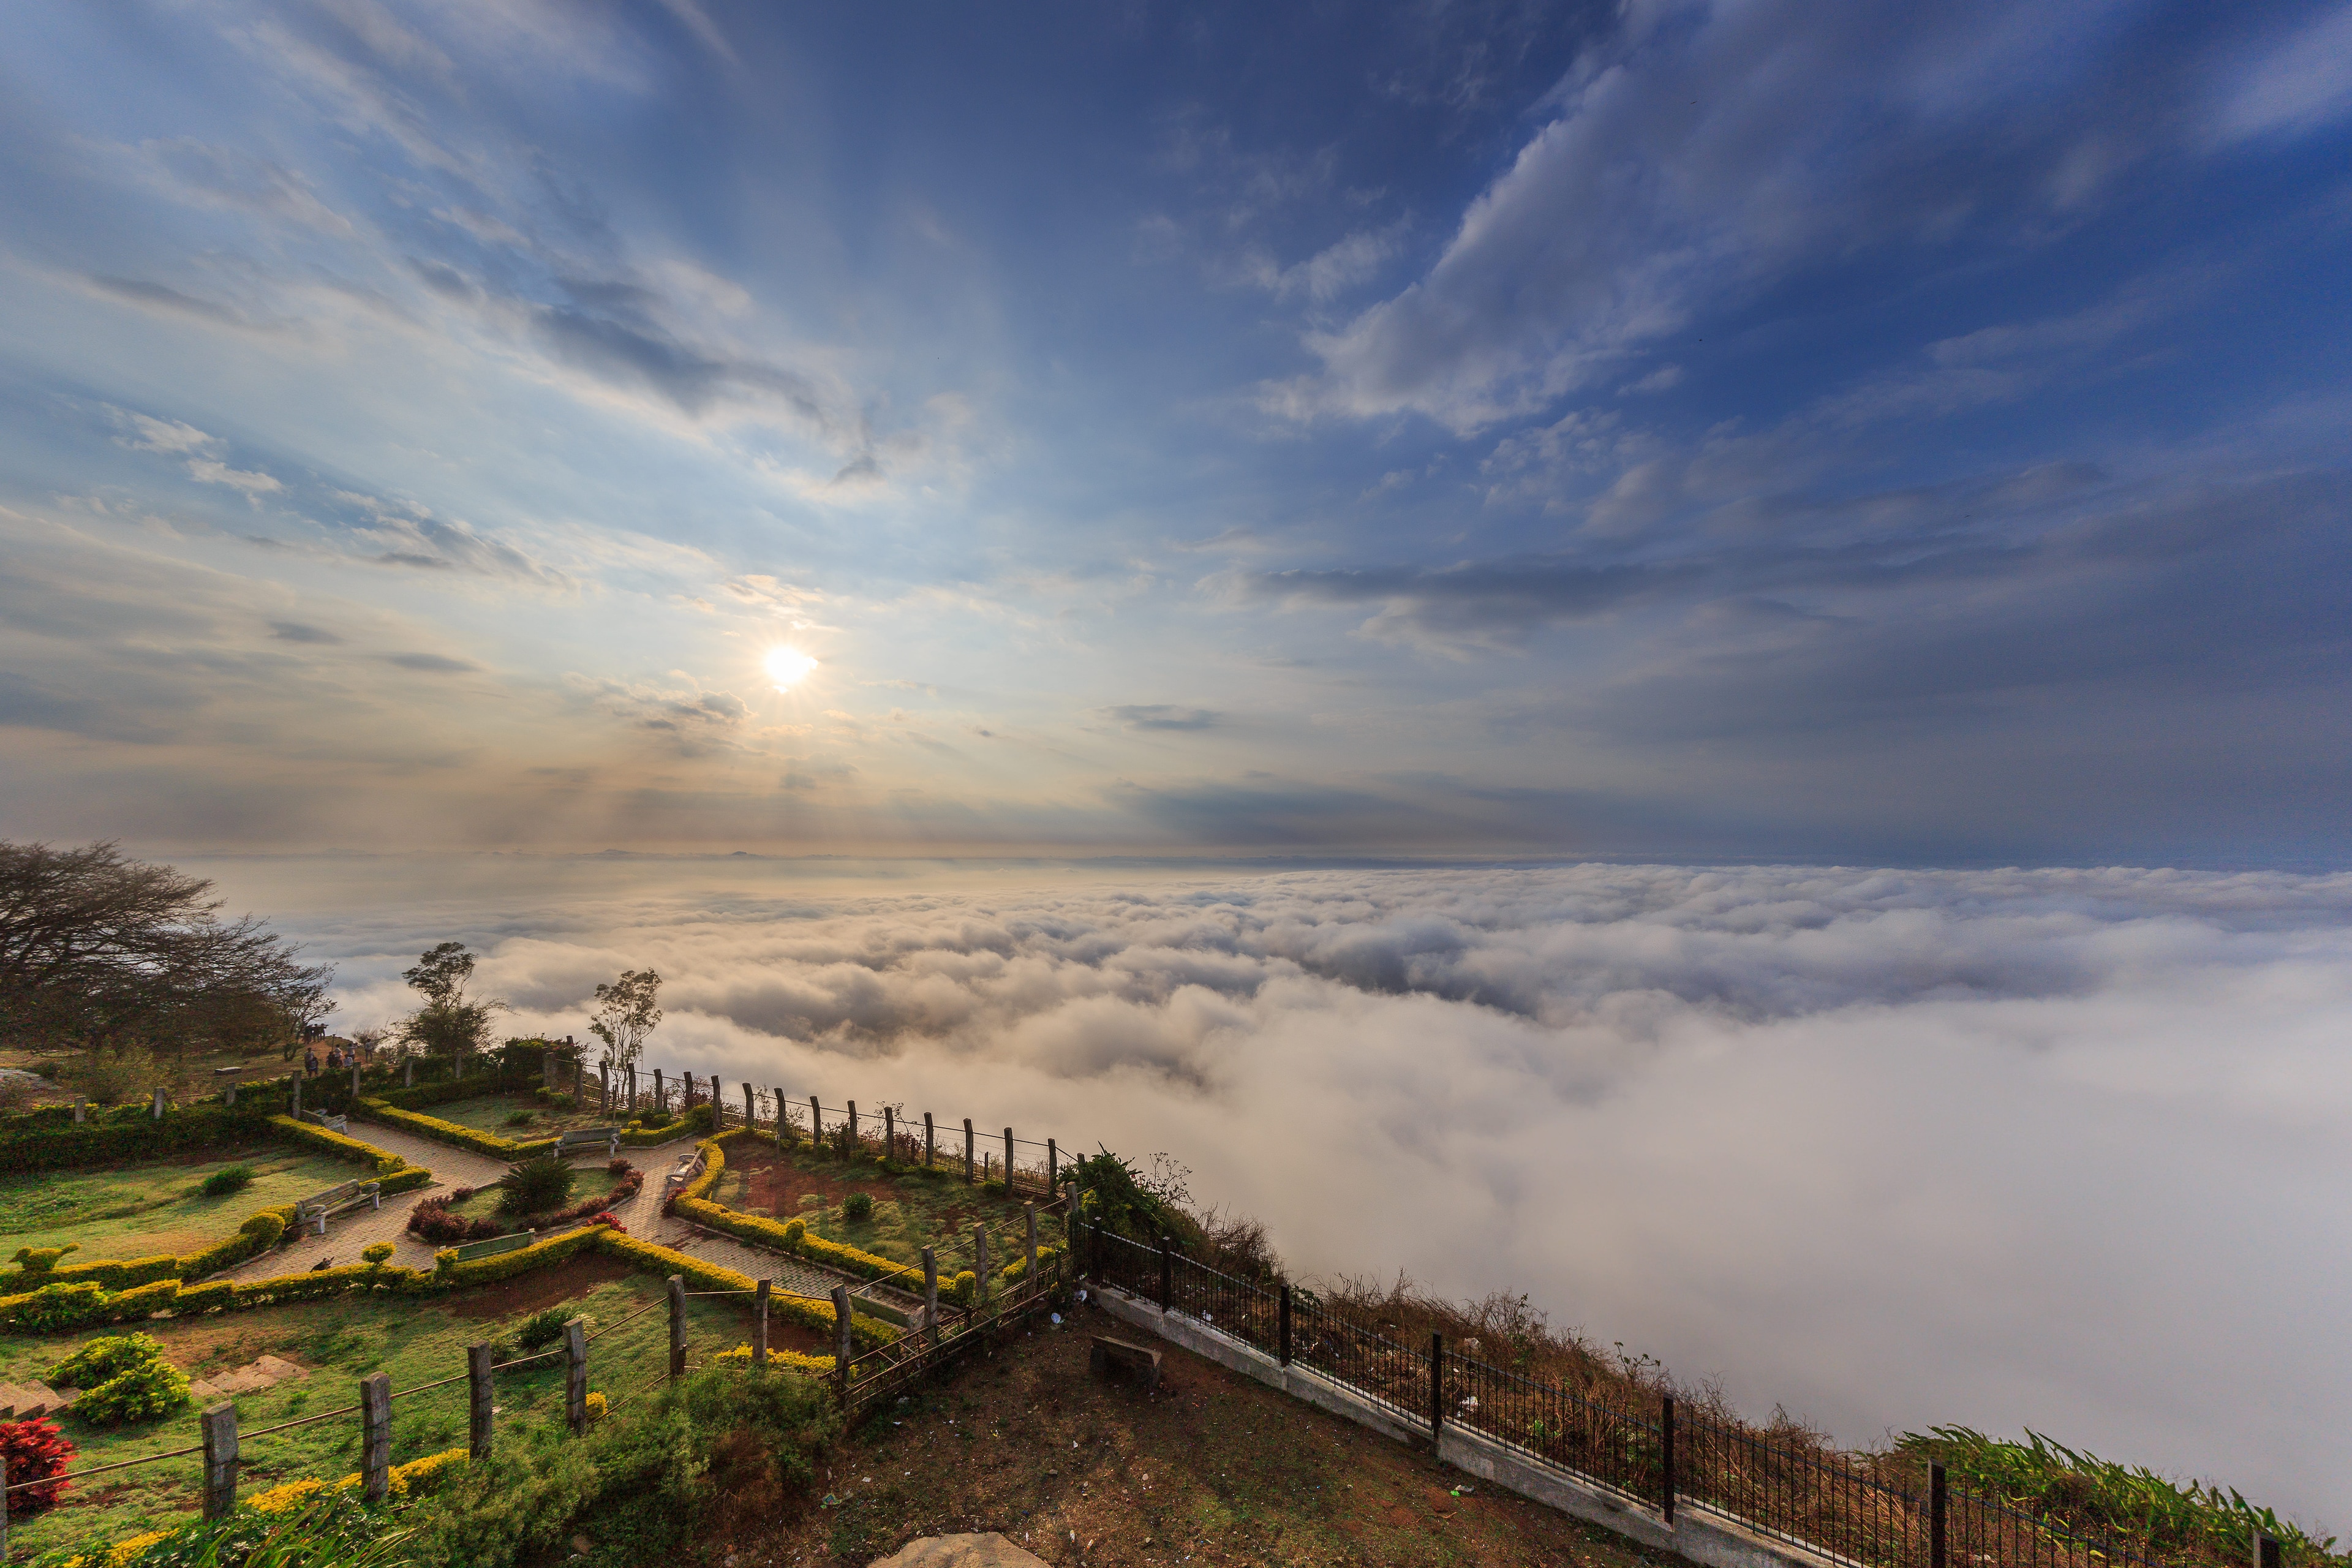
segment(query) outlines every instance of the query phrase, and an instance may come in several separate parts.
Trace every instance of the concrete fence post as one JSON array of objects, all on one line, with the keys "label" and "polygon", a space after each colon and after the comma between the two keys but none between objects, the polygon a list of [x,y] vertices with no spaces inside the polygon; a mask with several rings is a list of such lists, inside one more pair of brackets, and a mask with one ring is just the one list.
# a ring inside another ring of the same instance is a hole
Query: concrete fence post
[{"label": "concrete fence post", "polygon": [[972,1119],[967,1118],[963,1120],[965,1179],[969,1184],[975,1180],[974,1170],[975,1152]]},{"label": "concrete fence post", "polygon": [[291,1095],[289,1114],[298,1121],[300,1117],[301,1108],[302,1075],[298,1071],[291,1077]]},{"label": "concrete fence post", "polygon": [[858,1114],[856,1103],[854,1100],[845,1100],[847,1119],[845,1133],[845,1153],[853,1159],[858,1152]]},{"label": "concrete fence post", "polygon": [[836,1316],[835,1341],[835,1373],[840,1396],[845,1401],[848,1394],[850,1364],[852,1357],[852,1331],[853,1312],[847,1286],[835,1285],[830,1294]]},{"label": "concrete fence post", "polygon": [[1015,1165],[1013,1129],[1007,1127],[1003,1131],[1004,1162],[1004,1179],[1007,1195],[1011,1197],[1013,1188],[1013,1175]]},{"label": "concrete fence post", "polygon": [[388,1498],[391,1436],[391,1399],[389,1373],[378,1371],[362,1378],[360,1386],[362,1426],[362,1464],[363,1498],[370,1504],[381,1504]]},{"label": "concrete fence post", "polygon": [[928,1172],[934,1164],[935,1142],[935,1130],[932,1113],[926,1111],[923,1116],[924,1125],[924,1167]]},{"label": "concrete fence post", "polygon": [[772,1288],[772,1280],[763,1277],[756,1282],[753,1352],[753,1363],[756,1370],[764,1373],[769,1363],[769,1320]]},{"label": "concrete fence post", "polygon": [[2253,1568],[2280,1568],[2282,1548],[2279,1541],[2256,1529],[2253,1539]]},{"label": "concrete fence post", "polygon": [[744,1101],[744,1123],[747,1129],[756,1129],[756,1107],[753,1087],[748,1080],[741,1083]]},{"label": "concrete fence post", "polygon": [[1038,1247],[1037,1212],[1034,1201],[1024,1204],[1026,1229],[1024,1280],[1032,1289],[1035,1288]]},{"label": "concrete fence post", "polygon": [[887,1103],[883,1109],[884,1123],[884,1159],[896,1161],[895,1108]]},{"label": "concrete fence post", "polygon": [[238,1084],[235,1079],[231,1079],[225,1087],[225,1104],[233,1109],[236,1103]]},{"label": "concrete fence post", "polygon": [[654,1109],[657,1114],[667,1114],[667,1092],[663,1068],[654,1068],[653,1076]]},{"label": "concrete fence post", "polygon": [[775,1086],[772,1090],[775,1108],[776,1125],[775,1129],[776,1145],[780,1153],[790,1146],[788,1118],[786,1111],[787,1100],[780,1086]]},{"label": "concrete fence post", "polygon": [[404,1088],[414,1086],[415,1058],[407,1057],[403,1059],[403,1082]]},{"label": "concrete fence post", "polygon": [[976,1224],[973,1230],[975,1259],[974,1307],[981,1305],[987,1298],[990,1275],[988,1251],[988,1237],[984,1224]]},{"label": "concrete fence post", "polygon": [[576,1436],[584,1432],[587,1424],[588,1358],[585,1324],[576,1317],[565,1325],[565,1344],[567,1355],[566,1402],[567,1419],[571,1430]]},{"label": "concrete fence post", "polygon": [[813,1149],[821,1147],[822,1141],[821,1105],[819,1099],[812,1094],[809,1101],[812,1116],[812,1143]]},{"label": "concrete fence post", "polygon": [[925,1247],[921,1251],[925,1285],[926,1315],[925,1319],[926,1333],[929,1342],[935,1346],[939,1342],[938,1272],[936,1255],[932,1247]]},{"label": "concrete fence post", "polygon": [[494,1384],[491,1346],[485,1342],[467,1346],[468,1387],[469,1437],[468,1447],[469,1458],[478,1463],[491,1456],[493,1438]]},{"label": "concrete fence post", "polygon": [[200,1415],[204,1459],[202,1491],[203,1516],[209,1521],[227,1518],[235,1509],[239,1462],[236,1413],[233,1403],[225,1401],[207,1407]]},{"label": "concrete fence post", "polygon": [[672,1274],[667,1281],[669,1336],[668,1376],[672,1382],[683,1377],[686,1365],[686,1297],[683,1277]]},{"label": "concrete fence post", "polygon": [[73,1120],[78,1125],[87,1121],[87,1100],[77,1098],[73,1105]]},{"label": "concrete fence post", "polygon": [[1059,1195],[1059,1173],[1057,1143],[1050,1137],[1047,1141],[1047,1190],[1049,1202]]}]

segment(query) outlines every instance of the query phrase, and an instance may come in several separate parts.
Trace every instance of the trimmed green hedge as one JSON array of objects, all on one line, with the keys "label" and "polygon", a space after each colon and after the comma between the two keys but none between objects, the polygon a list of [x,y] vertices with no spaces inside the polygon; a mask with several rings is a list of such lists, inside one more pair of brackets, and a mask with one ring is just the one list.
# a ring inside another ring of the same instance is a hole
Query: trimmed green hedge
[{"label": "trimmed green hedge", "polygon": [[356,1103],[364,1115],[415,1134],[512,1163],[554,1150],[558,1140],[551,1138],[520,1142],[403,1108],[383,1098],[363,1097]]},{"label": "trimmed green hedge", "polygon": [[[0,1327],[25,1332],[51,1332],[138,1321],[167,1308],[177,1315],[328,1299],[360,1290],[424,1294],[501,1281],[596,1249],[664,1276],[677,1273],[699,1289],[750,1291],[755,1283],[745,1276],[627,1236],[607,1226],[591,1225],[505,1254],[461,1263],[437,1257],[435,1270],[361,1265],[245,1281],[219,1281],[184,1288],[177,1279],[163,1279],[117,1293],[91,1280],[50,1284],[24,1294],[0,1298]],[[830,1335],[836,1319],[831,1302],[784,1292],[773,1292],[771,1313]],[[852,1315],[852,1342],[867,1349],[898,1339],[900,1330],[864,1314]]]},{"label": "trimmed green hedge", "polygon": [[907,1276],[909,1268],[887,1258],[809,1234],[798,1219],[784,1223],[732,1210],[705,1198],[725,1171],[724,1143],[752,1135],[748,1129],[735,1129],[699,1143],[706,1163],[704,1173],[680,1189],[671,1201],[671,1211],[699,1224],[759,1245],[797,1255],[870,1280]]},{"label": "trimmed green hedge", "polygon": [[400,1110],[419,1110],[430,1106],[496,1093],[527,1091],[540,1085],[540,1075],[534,1072],[490,1072],[404,1088],[395,1086],[380,1090],[373,1098]]},{"label": "trimmed green hedge", "polygon": [[244,1103],[233,1109],[208,1101],[170,1111],[158,1121],[145,1105],[114,1108],[79,1124],[39,1115],[0,1118],[0,1172],[10,1173],[45,1170],[136,1160],[251,1140],[266,1134],[269,1107]]}]

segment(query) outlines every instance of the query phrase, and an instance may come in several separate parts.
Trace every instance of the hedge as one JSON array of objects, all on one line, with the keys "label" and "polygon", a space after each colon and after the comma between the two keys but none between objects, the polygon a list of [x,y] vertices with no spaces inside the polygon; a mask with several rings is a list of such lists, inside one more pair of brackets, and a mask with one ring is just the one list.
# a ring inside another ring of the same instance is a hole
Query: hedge
[{"label": "hedge", "polygon": [[[724,1142],[748,1135],[749,1130],[737,1129],[701,1142],[706,1163],[704,1173],[680,1189],[672,1201],[672,1211],[701,1225],[758,1245],[804,1257],[828,1267],[872,1279],[908,1276],[909,1267],[880,1255],[810,1234],[798,1218],[784,1223],[729,1209],[703,1197],[717,1183],[724,1170]],[[1007,1287],[1026,1276],[1027,1260],[1023,1254],[995,1272],[994,1279]],[[960,1306],[970,1305],[968,1286],[960,1296],[952,1281],[941,1290]],[[1040,1259],[1059,1255],[1065,1246],[1058,1243],[1040,1247]],[[970,1279],[970,1270],[956,1279]]]},{"label": "hedge", "polygon": [[[90,1282],[108,1291],[121,1291],[163,1279],[198,1280],[269,1250],[294,1223],[294,1205],[282,1205],[250,1215],[233,1235],[189,1255],[155,1255],[126,1260],[94,1259],[40,1269],[26,1268],[0,1277],[0,1289],[12,1283],[68,1284]],[[400,1157],[320,1127],[285,1117],[272,1117],[265,1124],[267,1130],[375,1166],[381,1193],[389,1195],[430,1184],[431,1171],[408,1165]]]},{"label": "hedge", "polygon": [[539,1085],[541,1076],[535,1072],[515,1073],[499,1072],[480,1074],[404,1088],[394,1086],[381,1090],[374,1098],[399,1110],[420,1110],[426,1107],[494,1093],[524,1091]]},{"label": "hedge", "polygon": [[[361,1140],[312,1122],[304,1121],[290,1116],[271,1116],[268,1124],[279,1133],[341,1157],[370,1163],[376,1177],[382,1182],[419,1167],[410,1167],[404,1158],[388,1152]],[[383,1189],[389,1191],[404,1191],[424,1183],[412,1179],[398,1186]]]},{"label": "hedge", "polygon": [[[219,1281],[184,1288],[175,1278],[153,1281],[117,1294],[92,1281],[47,1284],[41,1290],[0,1299],[0,1326],[21,1331],[46,1332],[138,1321],[167,1307],[181,1314],[221,1309],[241,1309],[327,1299],[359,1290],[422,1294],[496,1282],[596,1249],[652,1272],[679,1275],[700,1289],[751,1292],[755,1282],[740,1274],[638,1239],[607,1226],[591,1225],[511,1252],[464,1262],[441,1260],[431,1272],[396,1266],[356,1265],[246,1281]],[[829,1335],[835,1331],[836,1317],[830,1301],[780,1291],[771,1294],[771,1314]],[[897,1340],[901,1331],[867,1315],[852,1313],[852,1342],[865,1350]]]},{"label": "hedge", "polygon": [[356,1103],[366,1115],[387,1124],[434,1140],[512,1163],[554,1150],[558,1141],[553,1138],[520,1142],[399,1107],[384,1099],[362,1096]]},{"label": "hedge", "polygon": [[233,1109],[213,1103],[203,1103],[154,1118],[147,1106],[122,1107],[82,1123],[9,1117],[0,1126],[0,1173],[46,1170],[138,1159],[236,1142],[265,1135],[268,1118],[265,1107],[242,1105]]},{"label": "hedge", "polygon": [[871,1280],[907,1274],[908,1267],[880,1255],[806,1234],[805,1227],[798,1219],[784,1224],[735,1211],[704,1198],[724,1173],[724,1142],[746,1136],[750,1130],[736,1129],[699,1143],[706,1163],[703,1173],[681,1188],[672,1200],[672,1211],[695,1222],[761,1246],[804,1257]]},{"label": "hedge", "polygon": [[[834,1359],[772,1347],[767,1353],[770,1365],[812,1376],[829,1377],[837,1370]],[[752,1360],[752,1347],[747,1343],[719,1354],[714,1360],[723,1362],[740,1361],[748,1363]]]}]

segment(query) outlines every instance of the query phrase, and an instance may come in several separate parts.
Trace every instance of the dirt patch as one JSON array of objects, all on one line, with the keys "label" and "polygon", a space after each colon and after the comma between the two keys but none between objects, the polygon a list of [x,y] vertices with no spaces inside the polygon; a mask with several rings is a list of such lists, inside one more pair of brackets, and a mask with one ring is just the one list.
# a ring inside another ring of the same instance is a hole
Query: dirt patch
[{"label": "dirt patch", "polygon": [[805,1166],[778,1159],[772,1148],[743,1150],[739,1146],[727,1150],[728,1172],[740,1172],[745,1179],[745,1198],[739,1207],[764,1209],[780,1221],[796,1217],[802,1211],[802,1196],[814,1194],[823,1198],[825,1206],[838,1206],[853,1193],[865,1192],[878,1201],[899,1199],[902,1191],[893,1178],[822,1166]]},{"label": "dirt patch", "polygon": [[443,1300],[450,1315],[464,1319],[488,1320],[537,1311],[584,1294],[597,1285],[625,1279],[635,1271],[630,1265],[620,1259],[602,1256],[580,1256],[552,1268],[539,1269],[505,1281],[454,1292]]},{"label": "dirt patch", "polygon": [[1089,1334],[1137,1332],[1083,1307],[1062,1328],[1023,1334],[869,1421],[821,1462],[816,1494],[835,1496],[837,1507],[810,1506],[713,1541],[742,1568],[759,1564],[863,1565],[922,1535],[997,1530],[1046,1562],[1139,1567],[1181,1562],[1302,1564],[1579,1564],[1585,1568],[1644,1568],[1671,1562],[1595,1527],[1486,1487],[1415,1452],[1164,1343],[1162,1387],[1153,1394],[1097,1382],[1087,1372]]}]

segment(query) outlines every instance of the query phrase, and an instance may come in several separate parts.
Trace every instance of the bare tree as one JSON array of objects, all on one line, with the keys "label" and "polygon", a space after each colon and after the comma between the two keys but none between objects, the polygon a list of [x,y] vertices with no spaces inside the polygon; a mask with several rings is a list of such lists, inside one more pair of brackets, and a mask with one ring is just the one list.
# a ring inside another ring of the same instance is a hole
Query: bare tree
[{"label": "bare tree", "polygon": [[190,1049],[267,1047],[331,1010],[331,967],[304,965],[296,949],[251,915],[223,922],[208,880],[129,858],[111,841],[68,848],[0,842],[0,1031],[38,1048],[154,1048],[182,1058]]},{"label": "bare tree", "polygon": [[637,1064],[645,1042],[663,1016],[656,1004],[661,981],[657,973],[650,969],[642,972],[626,971],[614,983],[597,984],[593,994],[601,1007],[588,1026],[591,1032],[604,1043],[600,1065],[614,1071],[623,1071]]}]

